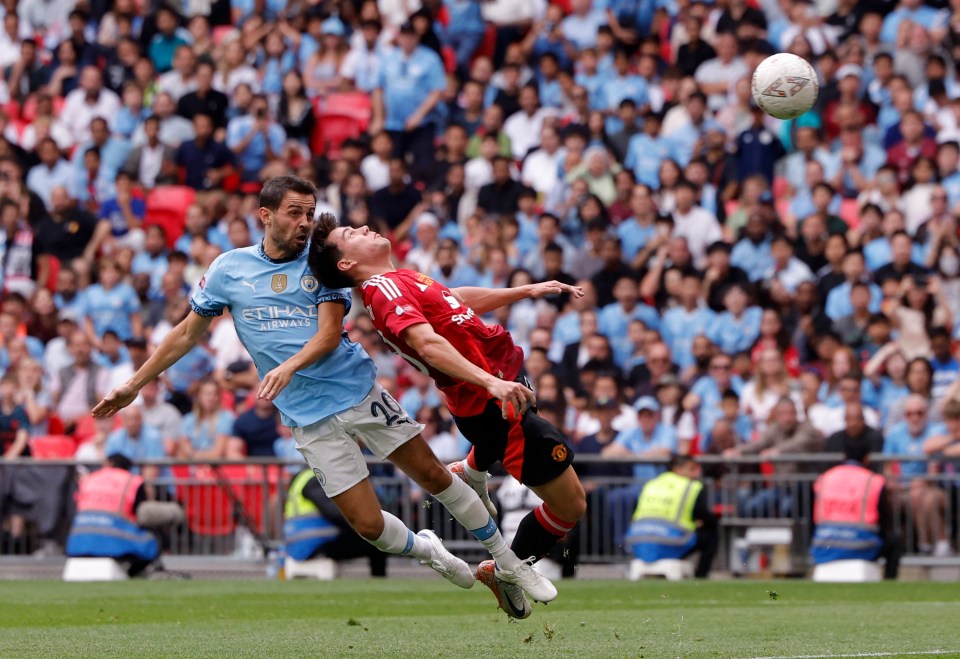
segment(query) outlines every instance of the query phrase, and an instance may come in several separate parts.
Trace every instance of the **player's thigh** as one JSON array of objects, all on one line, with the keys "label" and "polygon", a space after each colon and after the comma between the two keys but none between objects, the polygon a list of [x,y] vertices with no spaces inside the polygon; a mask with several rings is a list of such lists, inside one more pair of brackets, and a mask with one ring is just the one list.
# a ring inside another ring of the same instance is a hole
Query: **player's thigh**
[{"label": "player's thigh", "polygon": [[435,495],[443,491],[449,487],[452,479],[449,472],[436,456],[422,436],[418,435],[405,443],[388,456],[389,460],[429,493]]},{"label": "player's thigh", "polygon": [[558,476],[549,482],[541,485],[529,486],[532,491],[539,496],[555,515],[568,522],[575,522],[582,518],[586,511],[586,500],[582,485],[572,466],[569,466]]},{"label": "player's thigh", "polygon": [[366,398],[355,406],[339,414],[344,431],[356,440],[361,441],[378,458],[385,460],[399,448],[420,434],[423,426],[414,421],[391,395],[376,383]]},{"label": "player's thigh", "polygon": [[364,456],[353,437],[344,429],[344,425],[338,414],[320,422],[301,428],[291,428],[298,449],[316,475],[326,495],[331,499],[366,479],[369,474]]},{"label": "player's thigh", "polygon": [[[542,486],[555,480],[567,471],[573,460],[574,453],[562,432],[537,414],[528,412],[519,422],[519,426],[511,432],[511,437],[518,437],[523,443],[522,451],[523,462],[521,482],[531,488]],[[511,419],[512,425],[518,422]]]}]

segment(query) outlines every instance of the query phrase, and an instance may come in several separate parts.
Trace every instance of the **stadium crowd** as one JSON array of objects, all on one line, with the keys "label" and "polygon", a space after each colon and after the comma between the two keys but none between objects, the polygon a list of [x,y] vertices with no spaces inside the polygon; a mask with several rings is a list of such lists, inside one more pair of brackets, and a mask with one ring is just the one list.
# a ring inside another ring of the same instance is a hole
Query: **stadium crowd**
[{"label": "stadium crowd", "polygon": [[[79,438],[77,457],[95,461],[117,451],[135,460],[168,456],[198,459],[297,455],[270,402],[254,400],[258,377],[228,317],[114,423],[89,418],[91,405],[130,374],[189,309],[189,294],[218,253],[260,241],[256,212],[259,181],[291,171],[317,182],[319,210],[392,235],[398,261],[450,286],[503,287],[551,279],[584,286],[587,297],[524,301],[490,315],[524,346],[541,413],[567,431],[578,454],[657,456],[688,452],[726,455],[840,452],[846,441],[869,442],[873,452],[936,456],[960,453],[960,367],[952,347],[960,329],[960,168],[960,9],[955,2],[676,0],[379,0],[261,1],[11,0],[0,8],[0,264],[0,413],[4,458],[29,454],[32,438],[65,433]],[[375,358],[381,381],[426,428],[424,434],[443,461],[466,453],[431,380],[387,350],[360,309],[350,316],[349,334]],[[793,121],[772,120],[751,103],[750,74],[765,55],[785,50],[808,58],[821,78],[815,109]],[[920,549],[947,554],[942,490],[912,479],[936,465],[905,461],[896,474],[899,491],[915,510]],[[28,514],[7,477],[0,488],[7,533],[17,537]],[[583,475],[653,477],[657,467],[584,464]],[[774,489],[744,498],[745,510],[791,505]],[[174,222],[154,211],[173,204]]]}]

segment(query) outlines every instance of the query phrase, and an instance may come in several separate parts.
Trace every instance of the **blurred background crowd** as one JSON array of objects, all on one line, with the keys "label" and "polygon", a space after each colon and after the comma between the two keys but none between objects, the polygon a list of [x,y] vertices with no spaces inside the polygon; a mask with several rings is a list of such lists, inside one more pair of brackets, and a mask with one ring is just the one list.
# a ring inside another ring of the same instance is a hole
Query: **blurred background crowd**
[{"label": "blurred background crowd", "polygon": [[[452,286],[514,286],[551,279],[582,285],[588,295],[521,302],[489,315],[523,345],[542,414],[566,430],[579,454],[663,457],[673,452],[736,455],[839,451],[845,441],[868,441],[875,452],[940,457],[960,442],[960,412],[943,403],[956,396],[959,365],[953,354],[960,310],[960,81],[960,2],[829,0],[559,0],[233,0],[4,0],[0,5],[0,437],[5,457],[28,455],[36,439],[55,434],[75,438],[64,453],[93,460],[118,451],[135,460],[168,456],[199,459],[297,455],[271,404],[254,400],[258,377],[227,316],[118,421],[92,422],[90,406],[133,371],[188,310],[188,294],[217,254],[261,240],[256,211],[260,181],[291,171],[317,182],[320,212],[334,211],[344,224],[370,226],[393,237],[398,262]],[[347,329],[377,362],[381,381],[426,428],[425,435],[442,461],[461,457],[467,451],[431,381],[388,351],[357,304]],[[764,57],[782,50],[807,58],[821,77],[815,109],[791,122],[767,117],[751,103],[750,74]],[[904,498],[932,522],[919,535],[921,549],[943,552],[942,491],[909,480],[938,466],[905,462],[897,477]],[[18,493],[8,477],[0,487],[8,534],[23,530]],[[652,476],[656,467],[584,464],[584,474]],[[743,506],[790,506],[773,490]]]}]

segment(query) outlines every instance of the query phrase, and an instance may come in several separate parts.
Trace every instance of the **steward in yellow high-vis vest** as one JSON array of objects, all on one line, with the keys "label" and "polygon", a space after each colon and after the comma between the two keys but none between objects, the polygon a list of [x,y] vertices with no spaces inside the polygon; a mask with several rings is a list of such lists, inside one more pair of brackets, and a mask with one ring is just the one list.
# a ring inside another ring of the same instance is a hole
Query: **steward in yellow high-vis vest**
[{"label": "steward in yellow high-vis vest", "polygon": [[284,511],[284,532],[287,555],[296,560],[307,560],[321,555],[336,561],[362,557],[368,557],[372,576],[386,576],[386,555],[356,534],[333,502],[327,497],[314,472],[309,469],[304,469],[294,477],[288,490]]},{"label": "steward in yellow high-vis vest", "polygon": [[626,542],[631,546],[634,557],[645,562],[652,562],[663,559],[682,559],[699,550],[700,560],[695,573],[697,577],[706,577],[717,550],[718,542],[715,517],[710,510],[705,490],[699,479],[701,467],[689,457],[674,456],[667,471],[647,482],[641,493]]}]

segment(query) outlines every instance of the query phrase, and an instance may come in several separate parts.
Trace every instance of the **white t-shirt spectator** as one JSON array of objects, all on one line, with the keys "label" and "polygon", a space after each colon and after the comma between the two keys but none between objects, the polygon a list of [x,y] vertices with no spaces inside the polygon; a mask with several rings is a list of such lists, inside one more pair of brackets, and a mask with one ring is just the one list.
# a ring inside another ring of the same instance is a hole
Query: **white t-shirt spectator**
[{"label": "white t-shirt spectator", "polygon": [[[748,74],[747,66],[740,57],[736,57],[726,64],[718,58],[709,59],[698,67],[694,77],[697,83],[727,83],[728,87],[732,87],[736,80]],[[710,109],[718,110],[727,103],[727,94],[711,94],[708,100]]]},{"label": "white t-shirt spectator", "polygon": [[219,71],[215,74],[213,84],[214,89],[223,93],[232,98],[234,92],[237,86],[244,83],[248,85],[255,94],[259,91],[259,75],[253,67],[245,65],[237,68],[226,75]]},{"label": "white t-shirt spectator", "polygon": [[563,147],[551,154],[542,148],[530,154],[525,160],[523,164],[521,180],[525,184],[532,188],[539,193],[546,195],[558,186],[560,168],[566,156],[566,151]]},{"label": "white t-shirt spectator", "polygon": [[60,116],[60,120],[68,131],[74,143],[83,143],[91,140],[90,123],[95,117],[102,117],[109,122],[122,106],[120,100],[116,93],[108,89],[102,89],[96,102],[88,103],[85,90],[75,89],[66,96],[64,106]]},{"label": "white t-shirt spectator", "polygon": [[712,243],[723,239],[723,233],[715,215],[699,206],[693,206],[687,214],[681,214],[678,210],[674,210],[673,217],[675,224],[673,235],[685,237],[692,255],[695,267],[700,268],[704,266],[707,247]]},{"label": "white t-shirt spectator", "polygon": [[541,133],[545,118],[555,113],[547,108],[540,108],[532,116],[523,111],[516,112],[507,119],[504,125],[504,131],[510,139],[512,152],[514,159],[520,160],[532,149],[539,145]]},{"label": "white t-shirt spectator", "polygon": [[158,82],[159,91],[168,93],[173,97],[174,101],[179,101],[181,97],[196,90],[197,84],[194,78],[188,78],[184,80],[180,72],[172,70],[159,77]]},{"label": "white t-shirt spectator", "polygon": [[389,185],[389,161],[383,161],[375,154],[371,154],[363,158],[360,165],[360,171],[366,181],[368,190],[374,192],[386,187]]}]

